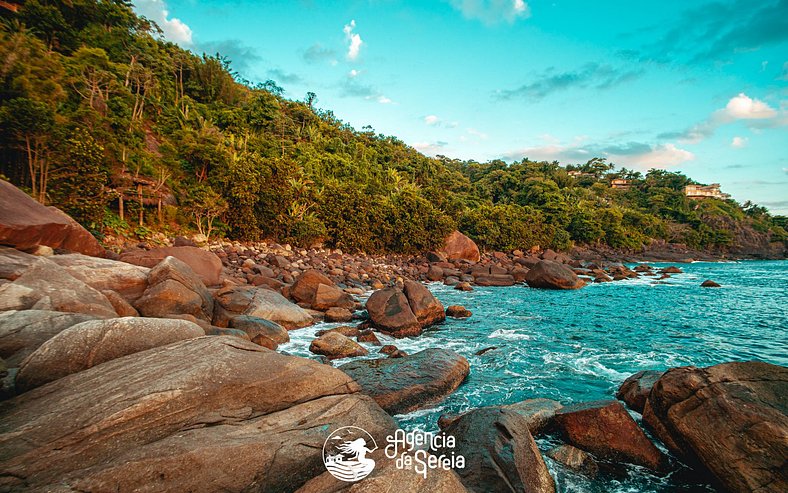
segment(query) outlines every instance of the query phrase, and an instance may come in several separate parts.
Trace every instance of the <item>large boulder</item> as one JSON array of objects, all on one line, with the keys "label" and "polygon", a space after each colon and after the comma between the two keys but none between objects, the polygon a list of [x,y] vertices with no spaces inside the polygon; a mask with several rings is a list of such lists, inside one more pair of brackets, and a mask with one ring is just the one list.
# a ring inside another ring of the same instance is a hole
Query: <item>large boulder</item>
[{"label": "large boulder", "polygon": [[402,414],[426,407],[441,401],[450,394],[462,383],[469,373],[469,363],[464,357],[449,349],[431,348],[401,358],[352,361],[338,367],[362,386],[362,392],[373,397],[383,409],[392,414]]},{"label": "large boulder", "polygon": [[548,260],[542,260],[533,266],[525,275],[525,281],[530,287],[548,289],[564,289],[569,290],[582,288],[585,284],[575,273],[570,267]]},{"label": "large boulder", "polygon": [[149,286],[134,305],[141,315],[148,317],[166,318],[175,315],[189,315],[206,322],[212,321],[214,301],[210,293],[200,279],[188,265],[174,257],[167,257],[149,271],[148,282]]},{"label": "large boulder", "polygon": [[422,283],[410,280],[404,282],[403,290],[411,310],[417,319],[422,328],[444,321],[446,317],[443,305]]},{"label": "large boulder", "polygon": [[[388,459],[381,448],[369,455],[376,463],[373,471],[361,481],[352,483],[341,481],[332,476],[329,472],[325,472],[309,481],[295,493],[389,493],[393,491],[400,493],[466,493],[467,491],[456,473],[451,469],[438,468],[429,470],[425,477],[415,470],[416,459],[411,453],[402,463],[406,467],[399,467],[396,460]],[[428,460],[422,456],[420,460]]]},{"label": "large boulder", "polygon": [[267,289],[248,286],[229,286],[218,291],[214,294],[217,305],[217,311],[213,324],[225,328],[230,320],[238,315],[248,315],[273,321],[289,330],[303,327],[313,324],[313,319],[307,311],[289,301],[278,293]]},{"label": "large boulder", "polygon": [[469,238],[458,231],[453,231],[445,240],[441,252],[445,255],[448,260],[465,260],[477,263],[480,259],[480,252],[478,246]]},{"label": "large boulder", "polygon": [[86,256],[79,254],[71,254],[67,255],[56,255],[48,258],[62,267],[75,278],[100,291],[114,291],[124,298],[128,303],[133,303],[142,296],[148,284],[148,277],[150,269],[122,262],[106,259]]},{"label": "large boulder", "polygon": [[367,355],[368,351],[363,347],[354,341],[338,332],[327,332],[311,342],[309,350],[313,353],[325,356],[330,360],[350,357]]},{"label": "large boulder", "polygon": [[449,425],[444,433],[455,437],[456,443],[454,449],[447,449],[465,457],[465,467],[456,469],[464,485],[471,491],[519,492],[528,493],[555,493],[555,483],[548,470],[523,417],[513,411],[500,408],[482,408],[468,412]]},{"label": "large boulder", "polygon": [[289,342],[290,338],[286,329],[280,325],[272,321],[264,319],[259,317],[247,315],[240,315],[230,320],[230,327],[244,331],[252,339],[259,335],[265,336],[278,344],[283,344]]},{"label": "large boulder", "polygon": [[234,492],[251,491],[284,492],[296,490],[308,480],[324,472],[321,449],[330,432],[342,426],[361,426],[381,444],[397,425],[372,399],[356,393],[359,387],[343,372],[307,359],[282,355],[234,337],[204,337],[175,343],[119,358],[58,380],[0,404],[0,479],[5,489],[37,489],[43,491],[217,491]]},{"label": "large boulder", "polygon": [[659,371],[648,370],[646,371],[641,371],[627,378],[620,386],[616,394],[616,398],[625,402],[630,409],[642,414],[645,406],[646,400],[653,386],[664,373]]},{"label": "large boulder", "polygon": [[289,296],[297,302],[305,303],[311,306],[314,302],[319,286],[324,286],[335,287],[333,281],[317,270],[311,269],[302,273],[294,282],[290,288]]},{"label": "large boulder", "polygon": [[785,462],[788,455],[788,368],[767,363],[753,361],[722,364],[706,368],[682,367],[669,370],[655,383],[648,397],[643,419],[661,440],[675,453],[692,465],[710,473],[727,492],[788,492],[788,469]]},{"label": "large boulder", "polygon": [[339,308],[349,310],[354,309],[356,304],[352,297],[347,293],[343,291],[336,286],[332,286],[320,284],[317,288],[314,300],[311,305],[314,310],[326,311],[332,308]]},{"label": "large boulder", "polygon": [[0,279],[14,281],[24,273],[32,264],[42,260],[41,258],[9,247],[0,246]]},{"label": "large boulder", "polygon": [[0,285],[0,311],[35,309],[87,314],[95,318],[113,318],[118,315],[109,300],[100,292],[72,276],[63,268],[53,262],[41,257],[34,263],[20,276],[12,282]]},{"label": "large boulder", "polygon": [[[521,416],[527,424],[528,429],[531,434],[535,436],[553,429],[553,420],[557,411],[563,407],[559,402],[550,399],[542,398],[533,398],[511,404],[499,406],[489,406],[490,408],[503,409],[514,412]],[[439,427],[444,430],[464,414],[458,415],[443,415],[439,418],[438,423]]]},{"label": "large boulder", "polygon": [[67,250],[93,256],[104,256],[105,250],[96,239],[84,228],[63,212],[53,207],[47,207],[35,201],[28,195],[6,181],[0,178],[0,244],[12,246],[21,250],[26,250],[41,245]]},{"label": "large boulder", "polygon": [[90,315],[42,310],[25,310],[0,312],[0,358],[4,359],[8,367],[18,367],[25,358],[45,342],[67,328],[94,318]]},{"label": "large boulder", "polygon": [[176,247],[164,247],[147,250],[140,249],[123,252],[118,260],[136,265],[150,268],[154,267],[167,257],[172,256],[189,266],[205,285],[212,286],[221,284],[222,264],[218,256],[212,252],[191,246],[180,246]]},{"label": "large boulder", "polygon": [[374,292],[367,300],[366,307],[372,323],[375,327],[396,337],[416,336],[421,334],[422,327],[411,309],[407,298],[401,289],[389,287]]},{"label": "large boulder", "polygon": [[563,407],[556,412],[554,419],[556,425],[566,442],[592,454],[599,459],[635,464],[659,471],[667,465],[666,458],[646,436],[619,401],[606,400],[575,404]]},{"label": "large boulder", "polygon": [[205,336],[203,329],[194,323],[184,320],[127,317],[114,319],[86,321],[69,327],[45,342],[22,362],[16,380],[17,392],[23,392],[63,377],[120,357],[182,340]]}]

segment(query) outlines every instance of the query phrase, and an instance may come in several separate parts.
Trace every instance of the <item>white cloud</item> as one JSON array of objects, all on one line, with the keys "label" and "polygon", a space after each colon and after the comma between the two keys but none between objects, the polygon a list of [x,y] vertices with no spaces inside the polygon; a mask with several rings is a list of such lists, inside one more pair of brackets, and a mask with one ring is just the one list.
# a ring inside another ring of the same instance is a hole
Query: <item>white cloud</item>
[{"label": "white cloud", "polygon": [[723,111],[722,116],[733,119],[767,119],[775,117],[777,113],[775,110],[762,101],[748,97],[745,93],[742,93],[730,99]]},{"label": "white cloud", "polygon": [[426,155],[435,156],[435,155],[445,153],[445,149],[449,142],[441,141],[435,142],[417,142],[411,145],[412,147]]},{"label": "white cloud", "polygon": [[435,115],[429,115],[425,117],[424,116],[424,121],[427,125],[434,126],[440,123],[440,118]]},{"label": "white cloud", "polygon": [[735,136],[732,140],[730,145],[734,148],[742,148],[746,146],[748,139],[743,137]]},{"label": "white cloud", "polygon": [[488,135],[485,133],[480,131],[473,128],[467,128],[467,133],[482,140],[484,140],[488,139]]},{"label": "white cloud", "polygon": [[356,70],[357,69],[353,69],[348,73],[348,77],[353,78],[354,78],[360,75],[360,71]]},{"label": "white cloud", "polygon": [[347,58],[350,60],[355,60],[359,56],[361,45],[362,47],[363,42],[359,34],[353,32],[356,26],[356,21],[352,19],[350,23],[344,26],[343,31],[349,44],[348,47]]},{"label": "white cloud", "polygon": [[377,97],[377,101],[382,104],[392,104],[393,102],[391,99],[383,95],[381,95]]},{"label": "white cloud", "polygon": [[484,23],[490,25],[502,22],[512,23],[518,19],[522,18],[526,18],[530,16],[530,10],[528,4],[523,0],[449,0],[451,5],[462,13],[465,18],[481,20]]},{"label": "white cloud", "polygon": [[192,45],[192,29],[178,18],[171,17],[164,0],[136,0],[134,4],[137,12],[157,24],[167,40],[171,41],[183,46],[188,46]]},{"label": "white cloud", "polygon": [[691,152],[677,147],[672,143],[655,146],[649,151],[639,154],[618,156],[614,154],[609,154],[609,159],[619,164],[637,167],[642,169],[659,168],[663,169],[677,166],[685,162],[693,160],[696,156]]}]

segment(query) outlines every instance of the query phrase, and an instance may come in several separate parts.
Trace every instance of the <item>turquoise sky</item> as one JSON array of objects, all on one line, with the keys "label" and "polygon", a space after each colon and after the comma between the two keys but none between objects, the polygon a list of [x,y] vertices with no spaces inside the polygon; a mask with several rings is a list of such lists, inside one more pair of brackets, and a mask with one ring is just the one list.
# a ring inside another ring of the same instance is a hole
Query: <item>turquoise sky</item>
[{"label": "turquoise sky", "polygon": [[578,163],[600,155],[621,166],[643,170],[655,167],[679,170],[704,183],[718,182],[739,201],[750,200],[769,207],[775,213],[788,214],[788,0],[695,2],[464,0],[406,1],[384,0],[285,0],[257,1],[135,0],[137,11],[158,23],[167,38],[198,53],[218,51],[229,57],[238,73],[253,81],[275,80],[291,99],[303,99],[307,91],[318,93],[318,105],[358,128],[370,124],[377,132],[398,137],[426,154],[478,160],[532,158]]}]

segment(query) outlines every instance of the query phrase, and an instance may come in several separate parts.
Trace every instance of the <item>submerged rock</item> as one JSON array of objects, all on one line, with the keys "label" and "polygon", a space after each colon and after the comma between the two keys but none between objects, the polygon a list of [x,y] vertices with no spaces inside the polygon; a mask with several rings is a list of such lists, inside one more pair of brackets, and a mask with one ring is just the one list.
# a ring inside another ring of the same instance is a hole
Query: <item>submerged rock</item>
[{"label": "submerged rock", "polygon": [[586,285],[570,268],[562,264],[547,260],[543,260],[532,266],[525,276],[526,282],[530,287],[548,289],[564,289],[569,290],[578,289]]},{"label": "submerged rock", "polygon": [[788,470],[785,466],[788,448],[788,368],[762,362],[753,361],[722,364],[706,368],[682,367],[668,370],[655,384],[648,398],[643,419],[659,438],[675,453],[692,465],[710,473],[725,490],[733,492],[788,492]]},{"label": "submerged rock", "polygon": [[592,456],[586,452],[570,445],[565,444],[551,449],[546,453],[549,457],[570,469],[592,478],[598,474],[599,470],[599,466]]},{"label": "submerged rock", "polygon": [[705,280],[705,281],[701,283],[701,287],[719,288],[721,285],[711,280]]},{"label": "submerged rock", "polygon": [[460,305],[452,305],[446,308],[446,316],[454,318],[467,318],[471,316],[472,312],[468,310],[464,307]]},{"label": "submerged rock", "polygon": [[514,411],[500,408],[484,408],[471,411],[461,416],[447,427],[444,433],[455,436],[456,445],[453,451],[465,457],[465,468],[456,470],[465,486],[472,491],[518,492],[533,493],[555,493],[555,483],[548,470],[524,419]]},{"label": "submerged rock", "polygon": [[469,374],[469,364],[465,358],[451,350],[430,348],[408,356],[397,358],[352,361],[339,367],[361,385],[362,392],[373,397],[383,409],[392,414],[402,414],[426,407],[441,401],[455,390]]}]

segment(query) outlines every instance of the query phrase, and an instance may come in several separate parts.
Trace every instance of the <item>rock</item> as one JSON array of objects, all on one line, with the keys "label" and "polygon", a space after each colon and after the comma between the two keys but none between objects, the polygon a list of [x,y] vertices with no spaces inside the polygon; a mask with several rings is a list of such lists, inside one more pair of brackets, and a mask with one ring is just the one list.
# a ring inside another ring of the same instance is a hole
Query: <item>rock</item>
[{"label": "rock", "polygon": [[422,327],[411,309],[405,294],[399,289],[392,287],[375,291],[367,300],[366,307],[373,325],[379,329],[396,337],[416,336],[421,334]]},{"label": "rock", "polygon": [[[226,336],[235,337],[247,341],[251,341],[249,334],[244,331],[239,329],[225,328],[211,326],[211,327],[205,330],[205,334],[211,336]],[[262,344],[258,344],[265,347],[267,347]]]},{"label": "rock", "polygon": [[35,201],[31,197],[8,182],[0,178],[0,244],[12,246],[23,251],[42,245],[99,257],[104,255],[104,249],[88,231],[63,212],[53,207],[47,207]]},{"label": "rock", "polygon": [[4,375],[0,376],[0,402],[15,397],[17,394],[15,386],[15,380],[18,372],[18,368],[8,368]]},{"label": "rock", "polygon": [[205,332],[196,324],[182,320],[127,317],[104,320],[93,320],[80,323],[67,328],[45,342],[21,363],[16,383],[18,393],[25,392],[70,374],[79,372],[108,361],[152,348],[166,345],[177,341],[204,336]]},{"label": "rock", "polygon": [[358,342],[364,342],[379,346],[382,344],[372,330],[365,330],[361,332],[356,336]]},{"label": "rock", "polygon": [[469,282],[461,282],[456,285],[454,289],[461,291],[464,291],[469,292],[474,290]]},{"label": "rock", "polygon": [[663,372],[650,370],[648,371],[641,371],[627,378],[620,386],[616,394],[616,398],[625,402],[629,408],[641,414],[643,413],[646,400],[654,384],[662,376]]},{"label": "rock", "polygon": [[379,353],[390,355],[399,350],[398,349],[395,345],[383,345],[379,351]]},{"label": "rock", "polygon": [[526,282],[530,287],[548,289],[577,289],[584,286],[584,282],[578,278],[576,274],[567,266],[547,260],[542,260],[533,266],[526,275]]},{"label": "rock", "polygon": [[403,290],[412,311],[422,328],[444,321],[446,317],[443,306],[437,298],[422,284],[418,282],[410,280],[405,280]]},{"label": "rock", "polygon": [[542,398],[536,398],[522,401],[504,406],[503,407],[517,413],[527,421],[529,430],[532,435],[538,435],[549,430],[553,427],[553,422],[555,415],[563,406],[558,402],[550,399]]},{"label": "rock", "polygon": [[640,465],[656,471],[662,470],[666,464],[666,458],[645,435],[619,401],[605,400],[577,404],[564,407],[556,412],[554,420],[566,442],[591,453],[597,458],[618,462],[623,462]]},{"label": "rock", "polygon": [[196,274],[188,265],[174,257],[167,257],[149,271],[148,287],[141,298],[137,300],[134,306],[143,316],[165,318],[170,315],[189,314],[201,320],[211,322],[213,314],[213,299],[204,284]]},{"label": "rock", "polygon": [[478,246],[469,238],[458,231],[453,231],[445,240],[441,252],[449,260],[467,260],[473,262],[479,262],[480,258],[480,252]]},{"label": "rock", "polygon": [[177,247],[165,247],[148,250],[134,250],[123,252],[120,256],[120,261],[151,268],[158,264],[167,257],[174,257],[189,266],[206,286],[215,286],[221,284],[222,263],[218,256],[212,252],[190,246],[179,246]]},{"label": "rock", "polygon": [[406,357],[392,359],[358,360],[347,363],[339,367],[361,385],[362,392],[374,398],[382,408],[391,414],[402,414],[426,407],[441,401],[458,387],[469,373],[469,365],[467,360],[455,352],[447,349],[430,348]]},{"label": "rock", "polygon": [[0,245],[0,279],[5,279],[10,281],[14,281],[19,277],[33,264],[40,261],[36,256],[11,248]]},{"label": "rock", "polygon": [[333,308],[341,308],[349,310],[355,308],[355,302],[351,296],[335,286],[320,284],[317,288],[314,300],[311,305],[313,309],[323,311]]},{"label": "rock", "polygon": [[706,368],[682,367],[669,370],[653,386],[644,411],[644,420],[660,439],[675,453],[692,465],[711,474],[724,490],[738,493],[755,491],[772,492],[788,491],[788,471],[785,466],[788,423],[788,368],[757,361],[722,364]]},{"label": "rock", "polygon": [[471,316],[472,312],[468,310],[464,307],[460,305],[452,305],[446,308],[446,316],[454,318],[467,318]]},{"label": "rock", "polygon": [[426,275],[427,279],[434,282],[439,281],[443,279],[444,275],[443,269],[435,265],[431,265]]},{"label": "rock", "polygon": [[328,309],[325,313],[325,321],[330,323],[333,322],[349,322],[353,319],[353,315],[348,309],[336,307],[333,307]]},{"label": "rock", "polygon": [[273,321],[289,330],[308,326],[313,323],[312,317],[303,309],[289,301],[278,293],[267,289],[248,286],[229,286],[218,291],[214,295],[219,309],[213,323],[218,326],[226,325],[229,321],[218,319],[226,316],[232,318],[238,315],[249,315]]},{"label": "rock", "polygon": [[75,491],[255,491],[278,492],[291,491],[324,471],[321,449],[330,432],[342,426],[360,426],[382,444],[397,426],[370,398],[356,393],[358,385],[342,372],[314,361],[283,355],[231,337],[204,337],[183,341],[120,358],[68,376],[0,404],[0,431],[3,442],[0,471],[6,489],[70,490]]},{"label": "rock", "polygon": [[173,246],[177,247],[188,246],[196,247],[197,246],[196,242],[190,239],[183,236],[176,236],[173,240]]},{"label": "rock", "polygon": [[347,337],[355,337],[359,335],[361,331],[359,328],[348,326],[341,326],[329,329],[320,330],[314,334],[318,337],[331,332],[336,332],[341,334]]},{"label": "rock", "polygon": [[94,318],[115,318],[117,314],[112,305],[102,293],[72,276],[63,268],[48,259],[38,257],[36,262],[14,281],[0,286],[0,311],[8,310],[31,309],[46,310],[86,314]]},{"label": "rock", "polygon": [[475,283],[480,286],[488,286],[503,287],[512,286],[515,284],[515,280],[513,276],[508,274],[486,274],[475,277]]},{"label": "rock", "polygon": [[455,453],[465,456],[465,468],[456,470],[466,488],[472,491],[519,492],[530,493],[555,493],[555,483],[548,470],[524,419],[513,411],[497,408],[483,408],[470,411],[460,417],[446,428],[445,433],[454,436],[456,440]]},{"label": "rock", "polygon": [[446,262],[447,260],[446,256],[439,252],[437,252],[431,251],[426,254],[426,258],[428,262],[435,263]]},{"label": "rock", "polygon": [[328,332],[312,341],[309,348],[312,353],[326,356],[330,360],[351,357],[368,355],[368,351],[353,340],[337,332]]},{"label": "rock", "polygon": [[407,355],[409,354],[404,351],[398,349],[388,355],[388,358],[403,358],[409,356]]},{"label": "rock", "polygon": [[69,313],[41,310],[25,310],[0,312],[0,355],[9,367],[18,367],[25,358],[36,350],[39,346],[65,329],[82,322],[93,319],[93,317],[85,314]]},{"label": "rock", "polygon": [[110,303],[117,314],[118,317],[135,317],[139,316],[138,311],[125,299],[121,295],[114,291],[106,290],[100,291],[107,299]]},{"label": "rock", "polygon": [[674,266],[670,266],[660,270],[659,272],[663,274],[679,274],[684,272],[679,268]]},{"label": "rock", "polygon": [[251,341],[256,344],[262,347],[265,347],[269,349],[274,351],[278,348],[278,344],[270,338],[262,334],[258,334],[252,338]]},{"label": "rock", "polygon": [[497,347],[496,346],[492,346],[490,347],[484,348],[474,353],[477,356],[481,356],[485,354],[490,351],[497,349]]},{"label": "rock", "polygon": [[148,285],[148,277],[150,269],[122,262],[77,254],[57,255],[49,258],[66,270],[70,275],[101,292],[108,291],[114,291],[124,298],[128,303],[133,303],[141,297]]},{"label": "rock", "polygon": [[298,302],[303,302],[311,305],[315,302],[315,297],[319,285],[336,286],[328,277],[316,270],[311,269],[306,271],[297,278],[291,287],[290,294],[291,298]]},{"label": "rock", "polygon": [[240,315],[233,318],[230,322],[230,327],[244,331],[252,341],[258,335],[264,336],[279,344],[283,344],[289,342],[290,338],[286,329],[280,325],[272,321],[255,316],[245,315]]},{"label": "rock", "polygon": [[592,456],[586,452],[570,445],[564,444],[549,450],[547,454],[550,458],[572,470],[580,473],[592,478],[596,477],[599,471],[599,466]]},{"label": "rock", "polygon": [[717,288],[721,287],[721,285],[711,280],[706,280],[701,283],[701,287]]},{"label": "rock", "polygon": [[[456,473],[451,469],[446,470],[441,468],[430,469],[425,477],[415,470],[413,465],[417,463],[414,456],[410,454],[411,461],[406,463],[410,466],[399,468],[396,461],[387,458],[381,449],[369,455],[376,462],[374,470],[365,478],[361,481],[353,483],[343,482],[333,477],[328,471],[309,481],[295,493],[389,493],[393,491],[400,493],[468,493]],[[429,459],[421,457],[425,461]]]}]

